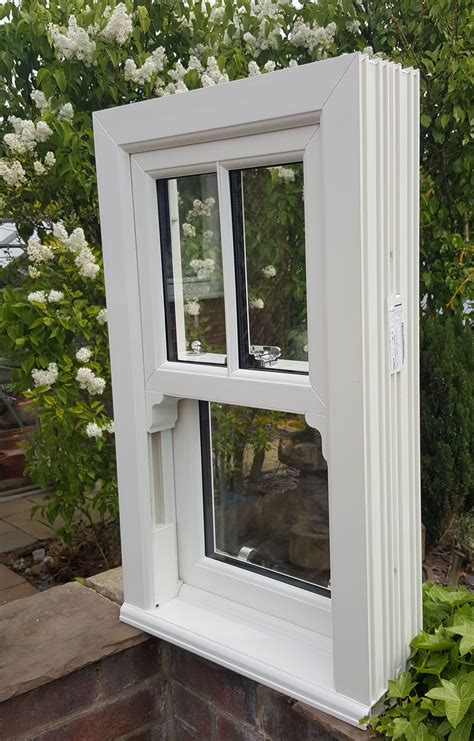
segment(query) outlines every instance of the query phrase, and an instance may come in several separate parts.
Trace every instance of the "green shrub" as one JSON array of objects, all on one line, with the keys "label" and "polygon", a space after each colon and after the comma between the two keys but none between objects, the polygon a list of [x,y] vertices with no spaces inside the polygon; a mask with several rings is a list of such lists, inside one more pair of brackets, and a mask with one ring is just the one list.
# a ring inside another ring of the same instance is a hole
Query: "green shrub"
[{"label": "green shrub", "polygon": [[474,594],[463,588],[453,590],[432,584],[425,584],[423,593],[424,619],[423,629],[412,641],[408,669],[394,681],[389,681],[389,687],[383,701],[386,709],[383,715],[369,719],[369,724],[385,737],[410,741],[425,741],[446,739],[450,741],[472,741],[474,731]]},{"label": "green shrub", "polygon": [[421,334],[421,457],[422,492],[422,516],[431,542],[440,535],[446,524],[464,510],[469,512],[474,506],[474,464],[472,454],[474,439],[474,346],[472,328],[469,323],[454,315],[435,314],[422,317]]}]

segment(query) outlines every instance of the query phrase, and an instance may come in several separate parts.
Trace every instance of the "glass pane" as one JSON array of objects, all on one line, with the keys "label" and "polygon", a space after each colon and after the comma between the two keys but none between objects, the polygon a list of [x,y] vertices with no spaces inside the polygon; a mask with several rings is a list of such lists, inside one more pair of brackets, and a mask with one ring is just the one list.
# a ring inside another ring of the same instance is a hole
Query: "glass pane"
[{"label": "glass pane", "polygon": [[328,588],[330,575],[329,553],[328,481],[326,463],[323,456],[320,434],[305,423],[304,416],[237,406],[202,402],[201,415],[210,417],[203,425],[203,452],[207,555],[232,562],[310,588],[310,585]]},{"label": "glass pane", "polygon": [[[256,366],[307,373],[308,353],[305,254],[303,163],[296,163],[282,166],[252,168],[241,170],[243,241],[245,245],[245,267],[249,338],[249,358],[243,362],[246,367]],[[277,347],[280,354],[278,362],[272,362],[271,358],[259,356],[259,347]]]},{"label": "glass pane", "polygon": [[157,182],[166,302],[169,359],[190,362],[226,364],[226,345],[223,278],[217,181],[215,172],[209,174],[188,176]]}]

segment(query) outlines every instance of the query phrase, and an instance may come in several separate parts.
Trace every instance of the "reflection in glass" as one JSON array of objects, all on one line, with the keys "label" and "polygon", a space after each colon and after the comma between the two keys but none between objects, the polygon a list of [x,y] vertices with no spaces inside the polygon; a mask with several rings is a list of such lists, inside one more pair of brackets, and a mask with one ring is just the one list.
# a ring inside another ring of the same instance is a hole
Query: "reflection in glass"
[{"label": "reflection in glass", "polygon": [[225,364],[226,345],[223,280],[217,182],[216,173],[195,175],[157,182],[160,217],[160,225],[167,310],[169,359],[175,360]]},{"label": "reflection in glass", "polygon": [[272,366],[280,370],[307,372],[308,353],[306,287],[303,173],[303,163],[280,166],[252,168],[240,170],[242,199],[243,240],[245,247],[246,292],[247,296],[250,356],[244,365],[253,365],[252,346],[275,346],[281,350],[280,360]]},{"label": "reflection in glass", "polygon": [[237,406],[201,402],[207,556],[232,562],[309,588],[313,585],[327,589],[330,576],[327,466],[323,456],[320,434],[305,423],[304,416]]}]

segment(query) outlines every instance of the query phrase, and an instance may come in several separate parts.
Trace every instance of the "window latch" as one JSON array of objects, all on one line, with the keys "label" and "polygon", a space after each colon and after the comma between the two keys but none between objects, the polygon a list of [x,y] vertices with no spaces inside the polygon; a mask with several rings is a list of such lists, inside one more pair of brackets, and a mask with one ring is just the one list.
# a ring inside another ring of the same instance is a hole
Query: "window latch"
[{"label": "window latch", "polygon": [[277,346],[272,346],[250,345],[250,355],[253,355],[256,363],[259,367],[270,367],[276,364],[277,360],[281,355],[281,349]]}]

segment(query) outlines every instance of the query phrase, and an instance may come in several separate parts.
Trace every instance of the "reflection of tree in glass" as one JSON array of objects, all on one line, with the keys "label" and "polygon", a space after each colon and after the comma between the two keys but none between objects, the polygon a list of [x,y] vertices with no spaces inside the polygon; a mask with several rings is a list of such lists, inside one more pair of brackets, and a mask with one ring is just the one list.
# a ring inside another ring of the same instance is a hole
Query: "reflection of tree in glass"
[{"label": "reflection of tree in glass", "polygon": [[242,171],[242,178],[249,306],[250,340],[252,344],[269,344],[281,347],[283,357],[294,360],[307,360],[307,321],[304,228],[303,167],[302,162],[278,167],[253,168]]},{"label": "reflection of tree in glass", "polygon": [[207,175],[186,176],[178,179],[178,199],[180,230],[186,340],[189,346],[195,339],[201,342],[203,352],[212,352],[225,353],[224,307],[220,233],[216,174],[212,173]]}]

